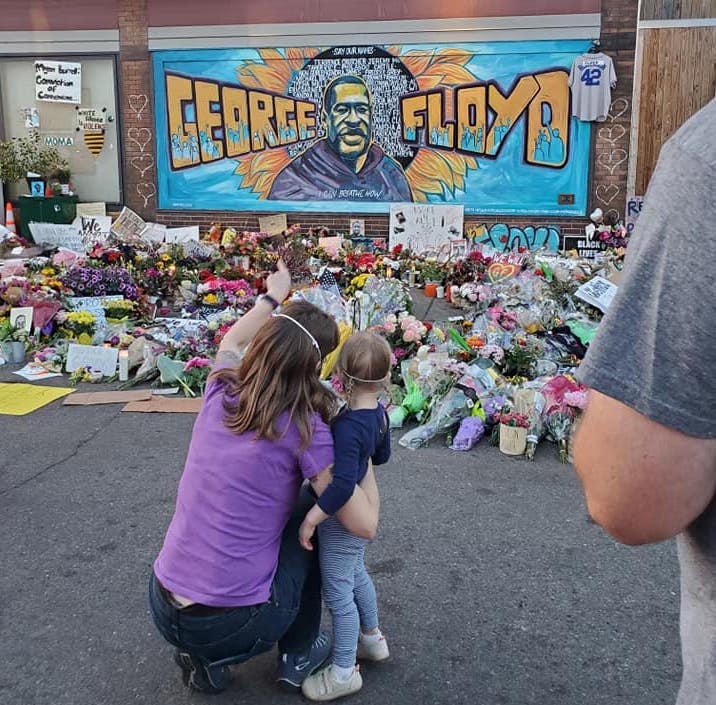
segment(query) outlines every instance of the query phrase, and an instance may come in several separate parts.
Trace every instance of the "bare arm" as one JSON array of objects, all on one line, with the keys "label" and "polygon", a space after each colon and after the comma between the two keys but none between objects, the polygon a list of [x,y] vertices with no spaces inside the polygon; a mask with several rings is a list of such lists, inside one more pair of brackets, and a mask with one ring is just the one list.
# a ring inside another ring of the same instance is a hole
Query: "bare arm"
[{"label": "bare arm", "polygon": [[633,545],[657,542],[674,536],[681,532],[703,512],[713,497],[716,486],[716,440],[691,437],[655,422],[611,397],[592,390],[587,410],[575,436],[574,463],[585,492],[589,511],[593,519],[620,542]]},{"label": "bare arm", "polygon": [[[375,538],[377,530],[380,500],[372,466],[370,464],[366,476],[355,489],[352,496],[336,515],[347,530],[359,537],[371,540]],[[331,469],[327,468],[311,480],[311,484],[316,494],[320,495],[331,482]],[[316,509],[322,514],[319,508],[315,507],[309,511],[309,515]],[[316,513],[313,518],[320,519],[320,515]]]},{"label": "bare arm", "polygon": [[[220,352],[237,352],[243,349],[252,339],[259,329],[263,326],[273,310],[269,303],[260,299],[255,306],[238,320],[225,335],[219,347]],[[283,262],[279,260],[278,265],[278,270],[267,277],[267,293],[281,304],[289,294],[291,282],[289,270]]]}]

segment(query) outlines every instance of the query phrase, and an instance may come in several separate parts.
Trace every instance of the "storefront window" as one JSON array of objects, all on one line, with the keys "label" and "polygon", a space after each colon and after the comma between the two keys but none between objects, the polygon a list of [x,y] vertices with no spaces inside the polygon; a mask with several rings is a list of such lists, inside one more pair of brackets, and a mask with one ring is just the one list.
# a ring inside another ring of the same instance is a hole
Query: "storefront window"
[{"label": "storefront window", "polygon": [[[5,139],[28,136],[35,122],[42,142],[55,146],[69,164],[72,188],[82,201],[121,202],[120,155],[118,140],[115,64],[113,58],[63,57],[48,57],[14,58],[0,59],[0,89],[3,135]],[[81,102],[77,103],[36,100],[36,73],[35,62],[44,59],[48,62],[64,62],[81,65]],[[93,130],[78,130],[81,115],[89,116],[85,109],[93,109],[97,115],[103,115],[104,125],[97,129],[97,123],[92,124]],[[27,186],[20,184],[9,189],[9,196],[14,198],[27,192]]]}]

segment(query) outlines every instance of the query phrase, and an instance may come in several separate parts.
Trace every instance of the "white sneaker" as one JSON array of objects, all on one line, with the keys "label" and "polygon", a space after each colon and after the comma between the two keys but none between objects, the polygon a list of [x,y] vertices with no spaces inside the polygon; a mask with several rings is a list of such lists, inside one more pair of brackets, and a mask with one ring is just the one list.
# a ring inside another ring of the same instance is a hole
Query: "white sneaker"
[{"label": "white sneaker", "polygon": [[358,669],[356,668],[350,678],[346,681],[341,681],[337,679],[331,665],[311,675],[303,681],[302,686],[303,695],[307,698],[314,701],[329,701],[358,692],[362,687],[362,678]]},{"label": "white sneaker", "polygon": [[362,633],[359,636],[357,651],[357,658],[361,660],[376,661],[376,662],[385,660],[389,658],[389,650],[386,639],[382,634],[378,640],[365,638]]}]

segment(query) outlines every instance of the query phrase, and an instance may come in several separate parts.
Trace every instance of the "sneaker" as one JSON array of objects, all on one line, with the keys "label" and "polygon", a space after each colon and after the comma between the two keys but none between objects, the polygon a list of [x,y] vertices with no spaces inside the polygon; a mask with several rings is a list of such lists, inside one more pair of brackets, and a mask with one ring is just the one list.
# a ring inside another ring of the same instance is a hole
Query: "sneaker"
[{"label": "sneaker", "polygon": [[173,659],[182,670],[182,678],[184,685],[199,692],[210,694],[217,694],[223,692],[229,685],[231,681],[231,674],[228,666],[211,667],[207,666],[198,659],[187,652],[182,652],[177,650]]},{"label": "sneaker", "polygon": [[361,632],[359,638],[357,652],[357,659],[362,660],[374,661],[376,662],[385,660],[389,658],[389,651],[386,639],[382,634],[378,640],[364,638]]},{"label": "sneaker", "polygon": [[279,657],[277,681],[282,688],[291,692],[298,692],[303,682],[323,665],[330,654],[331,646],[328,636],[321,633],[312,644],[308,654],[297,655],[289,654],[280,654]]},{"label": "sneaker", "polygon": [[305,679],[302,685],[302,691],[304,696],[309,699],[315,701],[329,701],[358,692],[362,687],[362,678],[358,669],[356,668],[350,678],[346,681],[341,681],[336,678],[331,665],[330,665]]}]

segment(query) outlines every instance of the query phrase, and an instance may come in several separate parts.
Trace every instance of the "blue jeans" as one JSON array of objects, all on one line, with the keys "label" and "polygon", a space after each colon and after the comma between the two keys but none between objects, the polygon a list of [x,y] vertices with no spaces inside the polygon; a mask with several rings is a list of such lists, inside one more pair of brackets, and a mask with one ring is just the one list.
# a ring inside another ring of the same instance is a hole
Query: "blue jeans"
[{"label": "blue jeans", "polygon": [[152,616],[161,635],[171,644],[195,657],[208,666],[238,664],[269,650],[278,642],[281,653],[306,654],[319,633],[321,616],[321,583],[317,549],[310,552],[301,548],[298,541],[298,528],[315,499],[304,489],[294,512],[285,527],[282,537],[277,571],[273,581],[269,600],[263,604],[231,608],[217,608],[195,605],[179,609],[171,603],[156,577],[152,573],[149,586],[149,600]]}]

